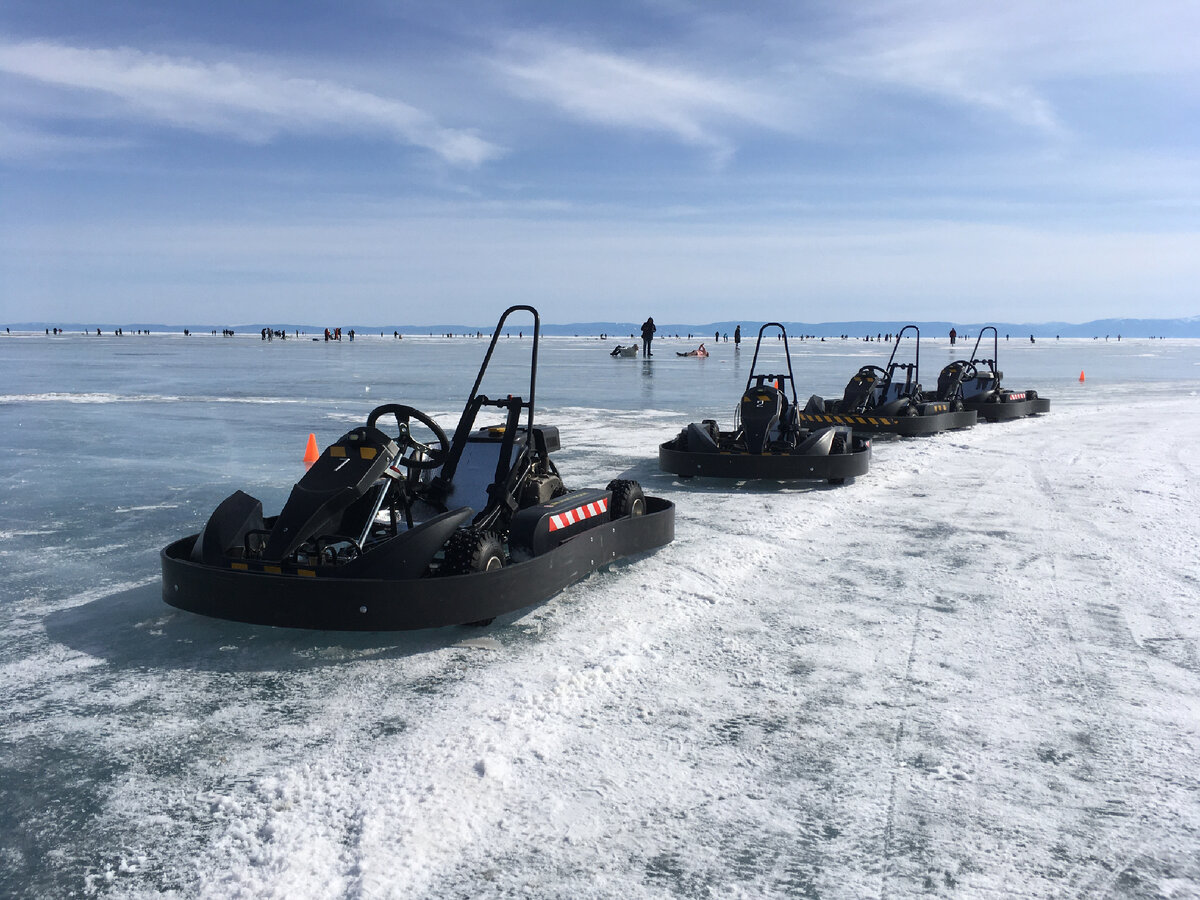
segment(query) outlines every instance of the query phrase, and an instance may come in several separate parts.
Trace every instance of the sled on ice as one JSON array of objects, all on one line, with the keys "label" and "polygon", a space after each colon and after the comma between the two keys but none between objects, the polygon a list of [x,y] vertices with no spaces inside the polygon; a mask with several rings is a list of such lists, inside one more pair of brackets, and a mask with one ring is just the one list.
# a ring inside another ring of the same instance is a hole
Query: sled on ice
[{"label": "sled on ice", "polygon": [[[675,438],[659,446],[660,469],[683,476],[697,475],[743,479],[811,479],[843,484],[868,471],[870,462],[870,442],[855,435],[848,425],[806,426],[800,420],[790,353],[783,324],[767,322],[760,329],[746,387],[736,410],[733,431],[722,432],[713,419],[690,424]],[[783,339],[787,369],[786,374],[757,373],[757,362],[765,329],[778,327]]]},{"label": "sled on ice", "polygon": [[[427,414],[406,405],[389,404],[372,409],[365,424],[350,430],[327,448],[296,485],[278,516],[263,517],[261,502],[238,490],[219,505],[200,532],[174,542],[161,551],[163,600],[170,605],[195,613],[257,624],[320,629],[391,630],[488,623],[493,617],[540,602],[609,562],[664,546],[674,538],[674,505],[664,499],[645,496],[636,481],[614,480],[603,489],[567,490],[549,454],[559,448],[558,428],[533,422],[540,320],[533,306],[513,306],[502,314],[452,439]],[[533,314],[534,332],[527,401],[516,395],[494,400],[478,392],[507,317],[518,309]],[[485,408],[504,416],[501,424],[476,427]]]},{"label": "sled on ice", "polygon": [[[810,427],[821,425],[850,425],[857,431],[905,436],[926,435],[975,425],[977,417],[975,411],[966,409],[962,401],[931,399],[924,394],[919,380],[920,335],[917,326],[909,324],[897,334],[889,361],[885,367],[862,366],[847,384],[842,398],[829,400],[813,395],[799,415],[800,424]],[[915,354],[912,362],[900,363],[895,360],[903,335],[911,329],[915,337]]]}]

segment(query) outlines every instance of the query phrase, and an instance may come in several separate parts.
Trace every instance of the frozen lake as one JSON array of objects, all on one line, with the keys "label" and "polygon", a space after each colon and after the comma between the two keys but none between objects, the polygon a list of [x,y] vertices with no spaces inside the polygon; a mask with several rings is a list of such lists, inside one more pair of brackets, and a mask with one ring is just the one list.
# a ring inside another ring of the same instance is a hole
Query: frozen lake
[{"label": "frozen lake", "polygon": [[[365,634],[301,632],[207,620],[161,604],[158,549],[199,527],[220,499],[242,487],[275,512],[298,476],[309,431],[324,446],[383,402],[413,404],[453,429],[487,340],[360,335],[352,344],[208,335],[0,336],[0,671],[7,691],[0,745],[0,895],[150,897],[1200,897],[1200,568],[1194,548],[1200,520],[1200,341],[1000,341],[1006,385],[1052,398],[1051,415],[917,440],[875,442],[872,472],[846,488],[685,482],[658,472],[655,448],[688,422],[711,416],[728,428],[754,346],[709,343],[709,359],[676,358],[700,340],[656,340],[654,360],[610,359],[614,339],[545,338],[538,376],[539,421],[559,425],[564,449],[554,457],[568,487],[600,486],[620,474],[677,503],[676,541],[657,553],[617,565],[488,628]],[[891,348],[871,341],[791,342],[800,394],[838,395],[858,366],[884,363]],[[529,339],[502,339],[485,393],[526,393]],[[922,381],[931,386],[941,365],[970,351],[941,339],[922,342]]]}]

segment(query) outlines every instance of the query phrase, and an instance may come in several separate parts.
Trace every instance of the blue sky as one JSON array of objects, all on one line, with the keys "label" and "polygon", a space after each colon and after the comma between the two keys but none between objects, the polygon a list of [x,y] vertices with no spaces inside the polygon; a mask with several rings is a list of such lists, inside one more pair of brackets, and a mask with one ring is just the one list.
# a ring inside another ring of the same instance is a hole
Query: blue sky
[{"label": "blue sky", "polygon": [[1188,2],[963,2],[940,0],[727,3],[647,2],[174,2],[7,0],[0,8],[0,321],[489,323],[511,302],[532,302],[547,321],[776,319],[790,321],[968,319],[1083,321],[1108,316],[1173,317],[1200,314],[1200,3]]}]

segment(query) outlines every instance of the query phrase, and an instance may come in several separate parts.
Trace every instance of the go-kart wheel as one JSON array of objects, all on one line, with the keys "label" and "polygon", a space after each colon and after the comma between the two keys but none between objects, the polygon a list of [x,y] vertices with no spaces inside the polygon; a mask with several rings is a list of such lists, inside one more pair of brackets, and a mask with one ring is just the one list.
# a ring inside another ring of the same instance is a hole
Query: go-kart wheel
[{"label": "go-kart wheel", "polygon": [[902,415],[906,417],[917,417],[920,413],[916,403],[910,400],[909,404],[905,408]]},{"label": "go-kart wheel", "polygon": [[459,575],[500,570],[505,565],[505,555],[502,543],[494,533],[475,527],[458,529],[446,544],[443,572],[448,575]]},{"label": "go-kart wheel", "polygon": [[[386,404],[373,409],[367,418],[367,426],[376,427],[380,418],[390,415],[395,417],[398,432],[395,438],[400,448],[400,453],[394,464],[410,469],[431,469],[440,467],[445,461],[450,443],[445,433],[433,419],[421,411],[403,404]],[[412,436],[409,423],[412,418],[416,420],[433,432],[437,444],[427,444],[417,440]],[[426,458],[416,458],[412,452],[423,453]]]},{"label": "go-kart wheel", "polygon": [[612,519],[645,515],[646,508],[645,496],[637,481],[617,479],[612,481],[605,488],[612,493],[610,513]]}]

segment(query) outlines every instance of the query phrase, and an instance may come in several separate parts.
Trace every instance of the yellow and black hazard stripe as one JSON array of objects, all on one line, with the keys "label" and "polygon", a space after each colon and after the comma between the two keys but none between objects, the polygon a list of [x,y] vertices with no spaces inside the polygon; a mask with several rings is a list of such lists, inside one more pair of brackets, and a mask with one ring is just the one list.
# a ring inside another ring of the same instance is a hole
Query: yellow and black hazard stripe
[{"label": "yellow and black hazard stripe", "polygon": [[888,426],[898,424],[899,420],[891,417],[877,417],[857,415],[835,415],[800,413],[797,418],[803,422],[836,425],[859,425]]}]

